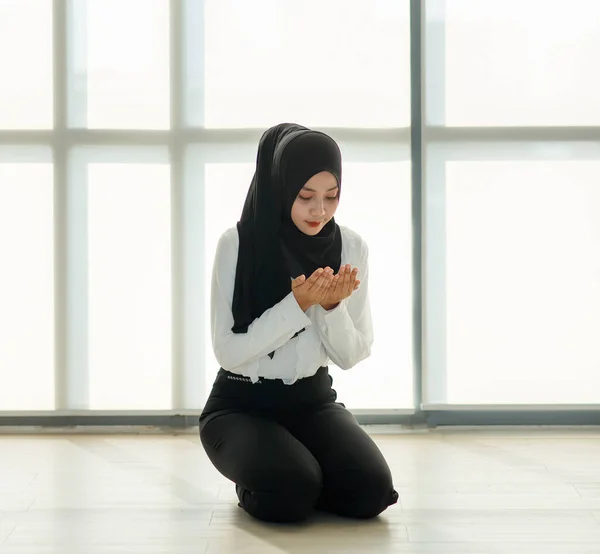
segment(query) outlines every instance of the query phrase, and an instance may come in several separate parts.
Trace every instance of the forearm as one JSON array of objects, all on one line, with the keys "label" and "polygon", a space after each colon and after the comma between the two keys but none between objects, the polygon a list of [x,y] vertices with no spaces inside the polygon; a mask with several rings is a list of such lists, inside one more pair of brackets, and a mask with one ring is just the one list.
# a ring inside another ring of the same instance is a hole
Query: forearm
[{"label": "forearm", "polygon": [[350,369],[370,355],[373,341],[373,334],[370,313],[367,305],[355,321],[343,301],[339,306],[328,312],[320,309],[317,313],[318,333],[330,359],[341,369]]},{"label": "forearm", "polygon": [[311,324],[310,320],[300,309],[293,295],[290,295],[265,312],[250,325],[246,333],[235,333],[231,332],[232,320],[227,310],[216,307],[213,316],[213,349],[218,362],[224,368],[230,370],[240,366],[254,362],[279,348],[289,340],[301,329]]}]

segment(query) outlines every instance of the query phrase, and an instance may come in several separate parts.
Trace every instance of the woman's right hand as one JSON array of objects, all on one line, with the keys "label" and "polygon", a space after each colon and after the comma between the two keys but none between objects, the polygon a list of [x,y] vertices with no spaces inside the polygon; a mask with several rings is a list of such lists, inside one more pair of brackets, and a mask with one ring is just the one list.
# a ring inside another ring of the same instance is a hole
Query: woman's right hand
[{"label": "woman's right hand", "polygon": [[308,280],[302,275],[292,281],[292,291],[301,309],[305,312],[310,306],[320,304],[326,297],[333,280],[333,270],[328,267],[318,269],[310,276]]}]

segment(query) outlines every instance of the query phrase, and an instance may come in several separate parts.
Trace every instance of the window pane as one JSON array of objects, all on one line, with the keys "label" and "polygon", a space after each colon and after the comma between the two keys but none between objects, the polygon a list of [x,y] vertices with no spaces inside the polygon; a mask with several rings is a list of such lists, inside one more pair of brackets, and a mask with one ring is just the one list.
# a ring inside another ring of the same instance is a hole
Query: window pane
[{"label": "window pane", "polygon": [[597,254],[600,241],[600,186],[600,161],[484,161],[478,162],[453,162],[447,164],[447,359],[448,401],[454,403],[597,403],[600,384],[600,354],[598,348],[600,329],[600,258]]},{"label": "window pane", "polygon": [[235,226],[240,217],[242,209],[255,166],[251,164],[231,163],[233,164],[205,164],[205,207],[218,207],[218,209],[207,209],[203,215],[205,223],[205,288],[206,307],[205,322],[206,365],[205,376],[205,391],[209,394],[218,370],[219,365],[214,355],[212,345],[210,318],[210,306],[212,273],[218,240],[223,232],[229,228]]},{"label": "window pane", "polygon": [[95,128],[117,128],[164,129],[169,128],[169,50],[169,4],[167,0],[86,0],[84,14],[75,11],[75,27],[83,16],[87,32],[76,35],[74,58],[75,83],[84,78],[87,95],[87,108],[83,114],[75,114],[75,124]]},{"label": "window pane", "polygon": [[[352,409],[412,408],[412,303],[410,165],[407,161],[394,163],[347,163],[344,167],[343,197],[336,218],[339,224],[345,225],[360,233],[369,244],[370,256],[370,293],[376,338],[371,357],[347,372],[331,366],[335,387],[342,402]],[[206,206],[219,206],[218,210],[206,210],[206,294],[209,299],[212,268],[218,238],[222,232],[238,221],[254,168],[254,164],[206,164]],[[206,331],[207,361],[206,387],[209,392],[218,367],[212,352],[210,333],[210,323],[207,317]],[[378,195],[365,195],[365,183],[378,183]]]},{"label": "window pane", "polygon": [[[412,289],[411,167],[409,162],[389,163],[347,163],[344,167],[344,196],[337,213],[339,222],[359,232],[369,245],[370,293],[375,339],[371,357],[349,371],[335,370],[336,389],[345,404],[351,409],[376,409],[413,408]],[[371,185],[377,183],[376,193]]]},{"label": "window pane", "polygon": [[541,2],[537,0],[505,0],[501,2],[482,2],[478,0],[445,0],[445,44],[431,55],[445,57],[445,94],[446,124],[453,126],[489,126],[600,125],[600,74],[596,69],[600,55],[600,3],[595,0],[572,0],[568,2]]},{"label": "window pane", "polygon": [[53,165],[46,163],[0,163],[0,251],[2,255],[2,270],[0,274],[0,376],[0,410],[54,410],[54,227],[53,214]]},{"label": "window pane", "polygon": [[170,181],[168,164],[105,164],[89,164],[88,179],[89,242],[89,343],[90,409],[171,409],[171,280]]},{"label": "window pane", "polygon": [[309,126],[370,127],[407,127],[410,121],[409,48],[409,1],[379,0],[367,3],[359,0],[308,0],[301,2],[282,2],[278,0],[206,0],[204,21],[205,43],[205,104],[204,122],[207,127],[265,127],[284,121],[299,121]]},{"label": "window pane", "polygon": [[53,126],[52,29],[52,0],[0,0],[0,129],[47,129]]}]

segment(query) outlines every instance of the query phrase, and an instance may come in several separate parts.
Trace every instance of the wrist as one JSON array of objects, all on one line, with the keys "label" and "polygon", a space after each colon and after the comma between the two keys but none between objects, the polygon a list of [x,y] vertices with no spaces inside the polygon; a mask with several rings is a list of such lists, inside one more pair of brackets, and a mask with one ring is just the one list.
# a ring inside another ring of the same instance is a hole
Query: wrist
[{"label": "wrist", "polygon": [[311,304],[308,303],[297,298],[296,299],[296,300],[300,308],[303,312],[305,312],[310,308]]},{"label": "wrist", "polygon": [[307,309],[311,306],[306,304],[306,301],[303,301],[299,296],[293,289],[292,292],[297,303],[300,308],[304,313],[305,311],[306,313]]},{"label": "wrist", "polygon": [[333,310],[335,308],[339,305],[339,301],[338,303],[326,304],[321,304],[322,307],[327,311]]}]

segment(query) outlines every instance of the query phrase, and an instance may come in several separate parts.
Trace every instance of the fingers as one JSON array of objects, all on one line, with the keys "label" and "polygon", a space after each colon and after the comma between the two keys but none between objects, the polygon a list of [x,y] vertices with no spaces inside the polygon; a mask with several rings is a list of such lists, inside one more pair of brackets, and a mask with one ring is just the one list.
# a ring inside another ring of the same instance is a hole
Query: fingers
[{"label": "fingers", "polygon": [[304,283],[306,278],[305,277],[304,275],[300,275],[300,276],[293,280],[292,283],[292,290],[296,288]]},{"label": "fingers", "polygon": [[340,285],[340,295],[342,298],[346,298],[350,296],[356,289],[356,279],[358,272],[358,268],[352,269],[351,264],[347,264],[340,269],[339,277]]},{"label": "fingers", "polygon": [[324,285],[321,290],[321,297],[320,302],[324,301],[326,297],[328,297],[330,294],[334,285],[334,271],[330,268],[328,275],[327,281]]},{"label": "fingers", "polygon": [[350,296],[359,288],[360,282],[357,278],[359,268],[354,268],[349,264],[344,264],[336,275],[333,274],[333,270],[329,267],[317,269],[307,280],[303,275],[294,280],[291,288],[296,288],[302,285],[309,291],[310,296],[319,303],[322,303],[325,298],[332,302],[338,302]]},{"label": "fingers", "polygon": [[353,292],[355,289],[355,285],[357,280],[358,270],[359,272],[358,268],[354,268],[351,274],[350,292]]},{"label": "fingers", "polygon": [[319,304],[325,301],[325,299],[329,297],[330,292],[330,288],[333,277],[332,275],[330,280],[327,282],[315,293],[316,299]]},{"label": "fingers", "polygon": [[310,289],[312,293],[316,294],[324,288],[328,288],[331,281],[334,272],[330,268],[326,268],[320,272],[313,283],[311,285]]},{"label": "fingers", "polygon": [[343,288],[342,290],[344,297],[348,297],[350,293],[351,289],[350,287],[351,285],[351,267],[348,263],[345,267],[344,276]]},{"label": "fingers", "polygon": [[353,286],[353,281],[352,283],[353,275],[352,269],[350,264],[346,264],[344,270],[343,283],[342,292],[344,297],[348,297],[351,293]]},{"label": "fingers", "polygon": [[318,281],[322,274],[324,270],[323,268],[318,268],[320,269],[315,270],[308,280],[307,282],[310,287],[311,287]]},{"label": "fingers", "polygon": [[340,273],[339,273],[335,275],[331,285],[330,292],[333,296],[336,300],[341,290],[343,280],[340,276]]}]

